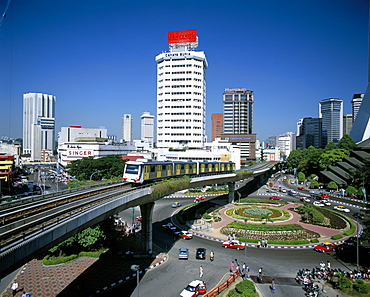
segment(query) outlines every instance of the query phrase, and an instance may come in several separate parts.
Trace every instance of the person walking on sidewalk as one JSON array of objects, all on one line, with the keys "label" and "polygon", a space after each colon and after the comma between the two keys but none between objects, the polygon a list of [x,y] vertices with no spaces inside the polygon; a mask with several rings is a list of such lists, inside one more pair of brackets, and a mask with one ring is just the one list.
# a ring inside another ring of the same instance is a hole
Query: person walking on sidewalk
[{"label": "person walking on sidewalk", "polygon": [[233,271],[233,269],[235,265],[234,266],[234,261],[232,261],[230,265],[230,273],[234,272]]},{"label": "person walking on sidewalk", "polygon": [[275,293],[276,287],[275,283],[275,279],[272,279],[271,286],[270,284],[270,289],[272,293]]},{"label": "person walking on sidewalk", "polygon": [[15,280],[10,287],[10,288],[12,291],[12,296],[15,296],[16,295],[18,291],[17,292],[18,288],[18,284]]},{"label": "person walking on sidewalk", "polygon": [[199,271],[200,278],[204,277],[203,276],[203,266],[200,266]]}]

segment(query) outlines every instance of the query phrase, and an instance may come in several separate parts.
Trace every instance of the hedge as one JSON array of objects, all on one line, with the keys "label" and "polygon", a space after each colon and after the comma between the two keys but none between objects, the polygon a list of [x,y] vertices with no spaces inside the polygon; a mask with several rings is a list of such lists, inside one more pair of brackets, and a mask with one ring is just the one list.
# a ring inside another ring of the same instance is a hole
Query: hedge
[{"label": "hedge", "polygon": [[271,224],[247,224],[239,222],[232,222],[226,227],[231,228],[233,228],[246,230],[263,231],[293,231],[302,230],[304,229],[301,225],[295,224],[275,225]]}]

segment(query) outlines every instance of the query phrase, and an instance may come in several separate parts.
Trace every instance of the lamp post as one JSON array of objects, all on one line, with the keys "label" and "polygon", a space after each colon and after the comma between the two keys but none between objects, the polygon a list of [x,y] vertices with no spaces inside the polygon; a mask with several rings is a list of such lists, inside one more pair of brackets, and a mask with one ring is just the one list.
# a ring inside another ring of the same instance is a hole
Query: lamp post
[{"label": "lamp post", "polygon": [[137,280],[137,288],[136,286],[137,292],[137,297],[139,297],[140,296],[139,291],[139,276],[140,270],[139,272],[140,267],[139,265],[135,265],[135,264],[131,266],[131,270],[135,272],[136,272]]},{"label": "lamp post", "polygon": [[101,172],[101,170],[98,170],[94,172],[90,175],[90,182],[92,179],[93,175],[99,172]]},{"label": "lamp post", "polygon": [[247,219],[244,219],[245,225],[245,244],[244,253],[245,259],[245,263],[247,263]]},{"label": "lamp post", "polygon": [[359,239],[360,233],[358,219],[356,220],[357,234],[356,251],[356,261],[357,271],[359,271]]}]

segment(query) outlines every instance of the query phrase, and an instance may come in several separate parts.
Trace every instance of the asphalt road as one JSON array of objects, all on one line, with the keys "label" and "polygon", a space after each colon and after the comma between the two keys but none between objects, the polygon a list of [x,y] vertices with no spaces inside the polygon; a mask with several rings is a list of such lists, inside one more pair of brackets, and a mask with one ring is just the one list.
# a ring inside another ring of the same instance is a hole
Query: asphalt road
[{"label": "asphalt road", "polygon": [[[262,266],[264,275],[268,278],[275,278],[280,292],[286,297],[304,296],[304,291],[295,283],[294,278],[298,270],[304,268],[312,268],[319,265],[321,261],[330,261],[333,268],[340,268],[346,270],[354,267],[346,264],[335,258],[333,253],[320,254],[310,249],[266,249],[248,248],[246,252],[223,248],[219,242],[207,240],[196,236],[191,240],[174,240],[173,236],[161,229],[161,225],[168,221],[174,210],[170,205],[175,201],[181,201],[184,205],[192,203],[192,199],[186,198],[171,199],[166,198],[156,202],[153,217],[153,243],[169,252],[167,262],[146,273],[140,281],[140,296],[178,296],[183,288],[193,280],[199,279],[199,268],[201,264],[204,269],[204,275],[202,279],[207,283],[208,290],[216,286],[227,278],[231,261],[237,260],[241,266],[245,261],[251,270],[251,275],[257,275],[258,269]],[[203,260],[195,260],[195,250],[199,247],[207,248],[207,257],[212,249],[215,254],[215,259],[212,263],[209,259]],[[178,260],[178,250],[181,246],[188,248],[190,253],[189,260]],[[124,219],[133,217],[129,209],[119,214]],[[261,292],[269,292],[268,284],[260,285]],[[134,291],[131,296],[137,296],[137,291]],[[298,198],[287,197],[293,201]],[[138,210],[135,215],[139,215]]]}]

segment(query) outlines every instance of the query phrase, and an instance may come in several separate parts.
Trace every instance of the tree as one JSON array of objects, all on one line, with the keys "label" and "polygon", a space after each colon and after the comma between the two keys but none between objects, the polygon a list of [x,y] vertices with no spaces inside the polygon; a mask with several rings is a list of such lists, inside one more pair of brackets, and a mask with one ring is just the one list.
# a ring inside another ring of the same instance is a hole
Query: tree
[{"label": "tree", "polygon": [[329,151],[337,148],[337,147],[334,143],[333,141],[329,142],[325,147],[325,151]]},{"label": "tree", "polygon": [[327,187],[328,188],[331,190],[337,190],[338,189],[338,185],[333,181],[330,181]]},{"label": "tree", "polygon": [[351,195],[356,193],[357,192],[356,188],[352,186],[348,186],[345,191],[346,193]]},{"label": "tree", "polygon": [[306,179],[305,174],[303,172],[299,172],[298,175],[298,181],[300,182],[304,182]]},{"label": "tree", "polygon": [[349,151],[353,150],[357,145],[353,139],[347,134],[345,134],[339,141],[337,147]]},{"label": "tree", "polygon": [[319,161],[320,166],[323,170],[327,170],[328,167],[333,165],[337,162],[342,161],[342,159],[349,156],[349,152],[343,149],[340,149],[336,148],[338,149],[334,149],[327,151],[326,151],[320,156]]},{"label": "tree", "polygon": [[96,226],[95,228],[90,228],[90,227],[77,234],[76,237],[77,241],[79,245],[90,250],[91,250],[100,242],[106,238],[103,231],[100,228],[100,226]]}]

